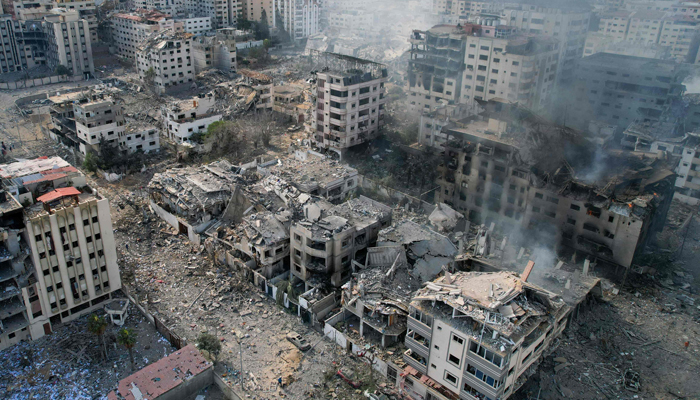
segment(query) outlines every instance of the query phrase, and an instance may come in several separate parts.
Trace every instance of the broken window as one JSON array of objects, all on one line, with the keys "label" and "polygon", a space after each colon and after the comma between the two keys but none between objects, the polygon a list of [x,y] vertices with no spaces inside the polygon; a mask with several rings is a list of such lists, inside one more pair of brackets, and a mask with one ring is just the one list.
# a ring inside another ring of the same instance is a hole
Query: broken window
[{"label": "broken window", "polygon": [[571,204],[570,207],[570,209],[577,211],[581,210],[580,209],[580,206],[573,204]]}]

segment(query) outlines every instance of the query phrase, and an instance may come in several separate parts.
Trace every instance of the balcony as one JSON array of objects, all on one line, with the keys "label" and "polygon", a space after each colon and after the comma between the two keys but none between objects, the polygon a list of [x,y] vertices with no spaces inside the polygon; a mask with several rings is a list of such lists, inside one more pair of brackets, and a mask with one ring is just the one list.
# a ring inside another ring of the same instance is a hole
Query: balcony
[{"label": "balcony", "polygon": [[427,374],[427,360],[419,355],[415,352],[410,349],[405,352],[403,356],[403,360],[408,364],[423,374]]},{"label": "balcony", "polygon": [[407,329],[412,330],[416,332],[422,336],[430,340],[432,336],[432,329],[428,326],[424,324],[416,319],[408,315],[407,322]]}]

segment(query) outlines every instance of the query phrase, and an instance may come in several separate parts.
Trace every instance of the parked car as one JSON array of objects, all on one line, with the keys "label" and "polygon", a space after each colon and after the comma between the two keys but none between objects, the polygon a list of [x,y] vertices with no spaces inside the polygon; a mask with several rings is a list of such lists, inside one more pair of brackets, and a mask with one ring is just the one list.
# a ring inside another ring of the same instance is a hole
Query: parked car
[{"label": "parked car", "polygon": [[286,337],[287,339],[302,351],[306,351],[310,349],[311,347],[310,343],[301,335],[295,332],[289,332]]},{"label": "parked car", "polygon": [[352,387],[356,389],[360,388],[362,386],[362,382],[356,379],[355,375],[353,371],[347,368],[341,368],[337,371],[337,375],[346,382]]}]

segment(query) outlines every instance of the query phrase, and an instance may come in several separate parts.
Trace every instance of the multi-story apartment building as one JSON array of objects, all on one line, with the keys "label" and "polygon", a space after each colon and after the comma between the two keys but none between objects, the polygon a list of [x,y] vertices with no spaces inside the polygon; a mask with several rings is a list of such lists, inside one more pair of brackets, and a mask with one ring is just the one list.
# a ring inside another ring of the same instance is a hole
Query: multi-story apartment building
[{"label": "multi-story apartment building", "polygon": [[[0,15],[0,34],[3,38],[0,42],[0,66],[2,73],[21,71],[28,69],[46,62],[44,50],[46,46],[45,36],[40,28],[34,32],[28,32],[25,34],[23,24],[21,21],[14,20],[10,14]],[[28,39],[25,41],[25,35]]]},{"label": "multi-story apartment building", "polygon": [[79,17],[78,10],[53,9],[51,15],[46,15],[42,24],[46,35],[47,45],[46,55],[47,63],[51,68],[61,65],[65,67],[75,76],[91,77],[94,73],[94,66],[89,25],[88,21]]},{"label": "multi-story apartment building", "polygon": [[28,21],[41,20],[45,16],[53,13],[52,11],[56,6],[56,0],[15,0],[13,6],[15,19],[22,21]]},{"label": "multi-story apartment building", "polygon": [[[3,209],[4,228],[5,261],[12,264],[11,271],[5,265],[0,283],[5,289],[0,296],[0,307],[5,306],[2,311],[11,314],[7,319],[3,316],[0,338],[0,347],[6,347],[20,340],[35,340],[52,332],[52,326],[64,322],[68,322],[101,306],[121,285],[108,200],[87,185],[85,177],[76,169],[58,157],[50,158],[44,157],[0,166],[6,194]],[[17,212],[19,204],[24,204],[24,215]],[[18,302],[17,291],[21,292],[22,305]]]},{"label": "multi-story apartment building", "polygon": [[583,2],[573,2],[559,3],[545,6],[530,4],[525,1],[517,5],[508,4],[502,14],[501,22],[506,25],[518,28],[520,32],[527,34],[546,35],[560,41],[556,76],[559,83],[565,86],[573,77],[576,61],[582,57],[591,14],[590,6]]},{"label": "multi-story apartment building", "polygon": [[474,223],[494,223],[506,230],[524,229],[551,235],[550,242],[562,250],[583,252],[615,264],[630,267],[635,257],[642,252],[649,238],[663,226],[673,194],[674,161],[660,154],[616,153],[599,149],[594,142],[541,118],[518,106],[493,101],[487,104],[484,114],[462,121],[454,121],[441,130],[450,139],[442,144],[448,159],[439,168],[441,176],[437,181],[436,202],[443,202],[463,213]]},{"label": "multi-story apartment building", "polygon": [[290,232],[291,274],[305,282],[305,292],[313,287],[327,283],[338,288],[350,278],[353,260],[363,264],[369,247],[373,247],[376,243],[379,231],[391,224],[391,208],[361,195],[360,197],[330,208],[320,206],[316,203],[304,206],[304,220],[292,224]]},{"label": "multi-story apartment building", "polygon": [[598,32],[604,33],[613,39],[619,41],[626,40],[630,21],[630,18],[635,12],[624,10],[614,11],[601,15],[599,23]]},{"label": "multi-story apartment building", "polygon": [[660,60],[605,53],[597,53],[579,60],[575,90],[570,100],[565,117],[567,125],[586,130],[591,119],[618,126],[623,131],[631,122],[657,122],[661,116],[674,102],[681,101],[684,87],[681,83],[686,75],[686,68],[671,60]]},{"label": "multi-story apartment building", "polygon": [[414,31],[410,38],[411,47],[406,91],[409,95],[409,110],[414,113],[423,112],[429,112],[445,104],[458,104],[462,99],[463,80],[466,67],[466,42],[469,33],[478,32],[479,27],[472,25],[461,27],[445,25],[434,27],[427,31]]},{"label": "multi-story apartment building", "polygon": [[336,10],[328,10],[327,26],[332,29],[340,31],[362,31],[370,29],[374,21],[376,16],[363,10],[347,10],[340,9]]},{"label": "multi-story apartment building", "polygon": [[415,293],[409,309],[408,330],[405,340],[407,350],[404,354],[404,361],[409,365],[404,370],[401,386],[412,399],[506,399],[520,388],[535,371],[534,367],[550,352],[565,328],[571,308],[557,295],[528,282],[528,272],[521,277],[511,272],[482,273],[478,272],[457,272],[436,279]]},{"label": "multi-story apartment building", "polygon": [[186,8],[185,4],[187,0],[133,0],[134,9],[156,10],[160,11],[173,17],[183,15]]},{"label": "multi-story apartment building", "polygon": [[121,105],[116,104],[112,99],[102,97],[83,103],[74,104],[73,111],[74,117],[76,124],[76,132],[77,136],[81,142],[79,149],[84,154],[93,151],[99,151],[100,145],[103,139],[115,147],[119,147],[121,139],[124,135],[125,125],[125,120]]},{"label": "multi-story apartment building", "polygon": [[614,40],[620,42],[625,41],[650,46],[656,45],[668,48],[670,57],[679,62],[696,63],[700,41],[699,21],[695,18],[674,12],[651,10],[642,10],[638,11],[616,11],[602,15],[599,27],[599,32],[604,33]]},{"label": "multi-story apartment building", "polygon": [[281,26],[290,36],[293,41],[304,39],[309,36],[320,32],[320,12],[321,6],[318,0],[281,0],[277,2],[280,15],[282,17]]},{"label": "multi-story apartment building", "polygon": [[496,2],[488,1],[444,0],[436,0],[432,2],[432,10],[434,14],[445,15],[449,15],[455,17],[467,17],[481,15],[500,15],[503,5]]},{"label": "multi-story apartment building", "polygon": [[415,112],[430,112],[445,105],[470,104],[477,100],[487,100],[493,98],[504,98],[522,103],[535,110],[548,110],[551,103],[556,79],[560,41],[544,37],[527,37],[516,34],[514,28],[505,25],[485,26],[466,24],[462,26],[438,26],[426,31],[414,31],[411,40],[411,56],[408,75],[409,109]]},{"label": "multi-story apartment building", "polygon": [[131,60],[135,60],[138,47],[149,37],[153,34],[168,29],[174,30],[174,20],[166,15],[156,10],[139,10],[129,13],[119,13],[115,14],[110,18],[112,39],[116,50],[116,54],[120,56]]},{"label": "multi-story apartment building", "polygon": [[671,55],[670,47],[657,44],[646,44],[638,42],[632,42],[624,40],[620,40],[614,36],[601,32],[589,32],[586,40],[584,52],[584,57],[597,53],[607,53],[647,58],[658,59],[669,59]]},{"label": "multi-story apartment building", "polygon": [[264,16],[267,20],[268,26],[273,27],[277,27],[276,15],[275,11],[277,7],[275,6],[276,0],[243,0],[242,11],[242,17],[247,20],[252,21],[261,21]]},{"label": "multi-story apartment building", "polygon": [[697,64],[700,60],[700,53],[698,50],[700,46],[700,20],[687,17],[679,17],[668,17],[664,19],[661,33],[659,37],[658,45],[668,47],[670,52],[670,56],[678,62],[693,63]]},{"label": "multi-story apartment building", "polygon": [[98,23],[96,12],[96,7],[95,0],[56,0],[56,6],[70,10],[77,10],[81,19],[87,20],[90,31],[91,43],[98,43],[98,37],[97,33]]},{"label": "multi-story apartment building", "polygon": [[210,17],[212,28],[218,29],[236,25],[237,17],[237,13],[239,0],[185,0],[185,10],[190,17]]},{"label": "multi-story apartment building", "polygon": [[363,69],[332,69],[317,73],[316,126],[314,140],[316,147],[335,151],[342,157],[344,152],[349,148],[375,138],[384,124],[385,86],[388,77],[387,70],[384,65],[364,60],[357,64]]},{"label": "multi-story apartment building", "polygon": [[159,93],[163,93],[171,89],[191,84],[194,79],[194,68],[191,55],[192,35],[184,32],[175,33],[171,30],[166,30],[150,37],[138,47],[137,56],[137,69],[142,80],[149,80],[152,75],[154,89]]},{"label": "multi-story apartment building", "polygon": [[189,139],[194,133],[205,132],[210,124],[222,120],[222,115],[214,112],[215,99],[213,93],[201,94],[193,99],[182,101],[169,105],[163,106],[161,113],[167,137],[177,143],[182,143]]},{"label": "multi-story apartment building", "polygon": [[[467,43],[465,63],[466,67],[463,74],[460,104],[476,100],[488,100],[494,98],[504,98],[524,105],[536,111],[549,111],[556,80],[560,41],[545,37],[534,38],[514,35],[507,37],[507,32],[502,34],[508,38],[495,37],[508,28],[496,27],[481,27],[481,35],[467,36]],[[490,37],[488,31],[496,34]]]},{"label": "multi-story apartment building", "polygon": [[192,17],[181,20],[183,24],[183,28],[185,32],[197,35],[212,31],[211,17],[206,16],[204,17]]}]

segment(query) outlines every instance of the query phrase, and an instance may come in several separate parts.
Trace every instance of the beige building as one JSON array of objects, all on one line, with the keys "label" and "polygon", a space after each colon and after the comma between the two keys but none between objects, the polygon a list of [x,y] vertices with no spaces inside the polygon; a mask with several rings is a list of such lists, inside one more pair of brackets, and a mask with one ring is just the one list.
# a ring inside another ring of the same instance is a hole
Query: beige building
[{"label": "beige building", "polygon": [[316,124],[314,142],[318,148],[331,150],[338,153],[341,157],[348,148],[368,141],[376,137],[384,124],[385,86],[387,79],[387,71],[384,65],[362,60],[360,69],[348,69],[334,68],[317,74],[317,89]]},{"label": "beige building", "polygon": [[300,40],[320,32],[320,21],[321,5],[318,0],[277,0],[277,8],[283,21],[277,21],[280,25],[290,36],[293,41]]},{"label": "beige building", "polygon": [[551,352],[566,326],[571,308],[559,296],[540,287],[527,282],[529,272],[525,271],[522,277],[512,272],[467,272],[447,273],[416,292],[410,305],[405,343],[408,349],[404,354],[405,367],[401,385],[412,399],[506,399],[520,388],[545,356]]},{"label": "beige building", "polygon": [[24,270],[15,262],[13,281],[8,280],[0,281],[0,285],[7,285],[9,281],[12,288],[0,298],[0,306],[8,304],[2,302],[6,294],[21,291],[23,305],[17,304],[16,295],[10,304],[13,315],[9,321],[3,320],[3,325],[11,329],[20,328],[11,333],[0,332],[0,347],[6,347],[20,340],[34,340],[51,333],[53,325],[68,322],[100,307],[104,301],[111,298],[111,293],[121,288],[117,257],[108,200],[86,185],[85,177],[76,169],[60,158],[54,157],[23,161],[0,166],[0,173],[5,181],[7,195],[5,200],[26,204],[23,220],[17,214],[13,223],[16,229],[8,231],[5,242],[10,255],[18,249],[10,242],[19,240],[19,255],[23,260]]},{"label": "beige building", "polygon": [[202,35],[192,38],[192,57],[195,69],[195,73],[209,69],[218,69],[223,72],[237,72],[237,54],[235,37],[226,35],[227,29],[217,30],[216,36]]},{"label": "beige building", "polygon": [[95,0],[56,0],[56,7],[63,8],[70,10],[77,10],[81,18],[87,20],[90,31],[90,35],[92,43],[98,43],[98,37],[97,33],[98,23],[96,12],[96,7]]},{"label": "beige building", "polygon": [[603,33],[615,40],[619,41],[626,40],[631,17],[635,12],[622,10],[623,11],[616,11],[604,14],[600,16],[600,19],[598,31]]},{"label": "beige building", "polygon": [[119,13],[112,15],[110,19],[111,25],[111,32],[116,54],[122,57],[132,60],[136,60],[136,54],[138,47],[150,36],[155,33],[168,29],[174,29],[174,21],[166,15],[156,10],[139,10],[129,13]]},{"label": "beige building", "polygon": [[360,197],[330,208],[318,203],[305,205],[303,219],[292,224],[290,230],[291,274],[305,282],[305,291],[326,284],[339,287],[350,278],[352,261],[363,264],[369,247],[373,247],[377,241],[379,230],[391,224],[391,208],[361,195]]},{"label": "beige building", "polygon": [[268,26],[272,27],[276,27],[276,15],[275,11],[276,7],[275,4],[276,0],[240,0],[243,2],[242,9],[242,17],[250,21],[261,21],[262,17],[266,15]]},{"label": "beige building", "polygon": [[45,16],[51,14],[51,10],[56,7],[56,1],[52,0],[19,0],[14,2],[13,6],[14,10],[14,15],[17,20],[24,21],[41,20]]},{"label": "beige building", "polygon": [[236,25],[239,12],[240,4],[243,0],[185,0],[185,10],[188,15],[192,17],[210,17],[212,28],[219,29]]},{"label": "beige building", "polygon": [[178,16],[183,14],[185,10],[185,0],[134,0],[133,4],[135,9],[156,10],[160,11],[174,17]]},{"label": "beige building", "polygon": [[184,32],[175,33],[171,30],[165,30],[148,38],[137,50],[137,68],[141,79],[146,80],[151,70],[155,72],[153,82],[156,92],[163,93],[174,88],[192,85],[194,78],[194,67],[192,61],[192,35]]},{"label": "beige building", "polygon": [[88,21],[80,18],[77,10],[53,9],[52,14],[44,17],[43,26],[48,45],[46,53],[47,63],[51,68],[56,68],[59,64],[65,67],[75,76],[91,77],[95,70],[94,66],[89,25]]},{"label": "beige building", "polygon": [[118,105],[111,99],[102,97],[85,103],[74,104],[73,112],[76,123],[76,133],[81,143],[80,148],[81,153],[86,154],[92,151],[99,151],[100,143],[103,139],[115,147],[119,147],[121,138],[124,136],[125,122],[122,107]]}]

